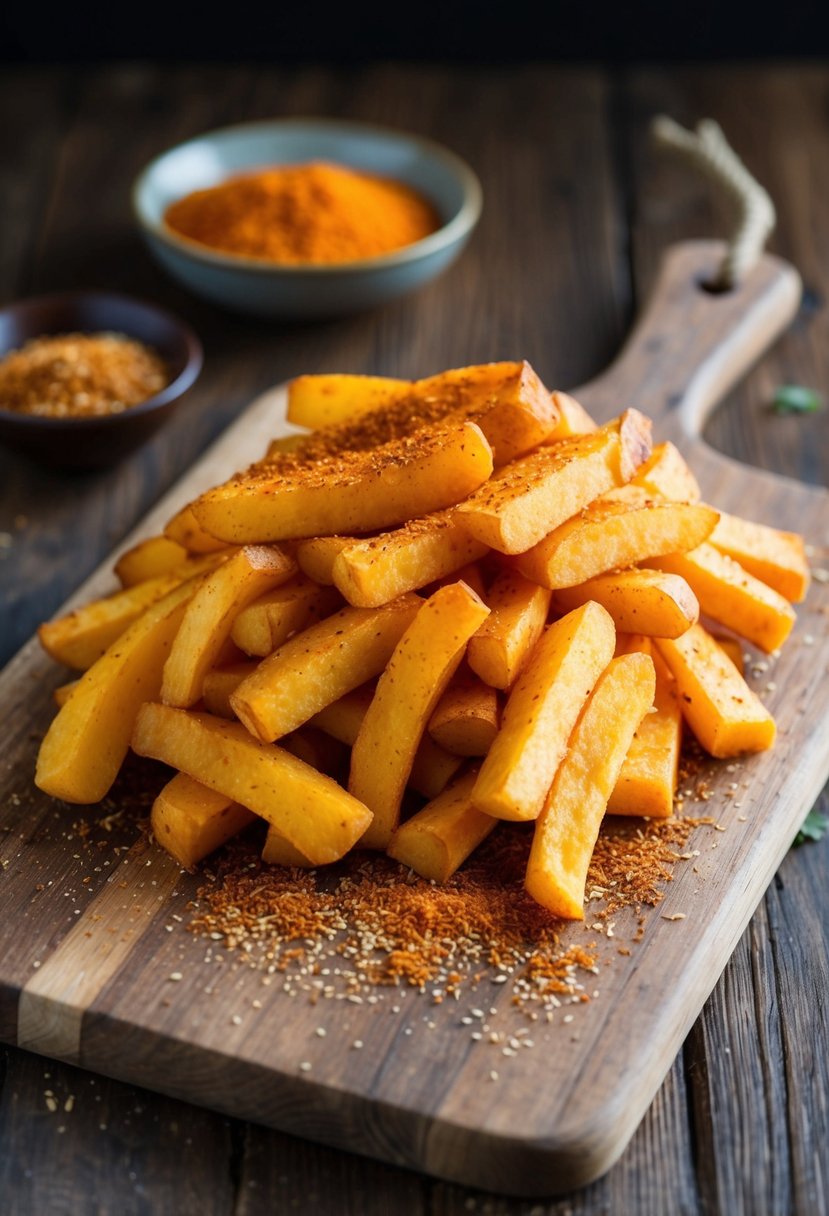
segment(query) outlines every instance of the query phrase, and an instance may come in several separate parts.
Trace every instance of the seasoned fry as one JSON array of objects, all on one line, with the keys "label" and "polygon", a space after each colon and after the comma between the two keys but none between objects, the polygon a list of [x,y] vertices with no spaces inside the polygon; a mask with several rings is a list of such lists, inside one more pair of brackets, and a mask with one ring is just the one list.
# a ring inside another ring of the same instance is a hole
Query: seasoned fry
[{"label": "seasoned fry", "polygon": [[418,597],[411,594],[379,609],[346,608],[295,636],[262,662],[230,697],[233,710],[255,737],[269,743],[298,728],[325,707],[379,674],[385,667],[399,640],[423,603]]},{"label": "seasoned fry", "polygon": [[549,442],[577,435],[588,434],[599,430],[598,426],[583,406],[571,396],[559,391],[554,391],[551,397],[559,415],[558,420],[545,441]]},{"label": "seasoned fry", "polygon": [[549,626],[535,647],[507,700],[502,727],[481,767],[473,797],[479,809],[499,818],[518,820],[536,819],[567,746],[567,741],[583,705],[599,676],[614,655],[615,629],[609,614],[598,604],[590,602]]},{"label": "seasoned fry", "polygon": [[385,377],[345,374],[301,375],[289,382],[286,416],[291,423],[314,430],[355,420],[363,414],[401,400],[412,392],[415,382]]},{"label": "seasoned fry", "polygon": [[367,540],[353,540],[341,548],[332,565],[332,580],[347,601],[355,606],[374,607],[389,602],[403,593],[421,588],[456,571],[466,564],[484,556],[488,546],[471,537],[447,510],[414,520],[396,530]]},{"label": "seasoned fry", "polygon": [[749,574],[735,561],[709,544],[703,544],[688,553],[673,553],[648,561],[648,565],[679,575],[686,580],[696,594],[702,611],[713,620],[737,633],[768,653],[779,648],[788,636],[794,623],[794,612],[787,600],[765,583]]},{"label": "seasoned fry", "polygon": [[254,814],[231,799],[210,789],[183,773],[179,773],[168,782],[153,803],[150,822],[155,839],[186,869],[191,870],[204,858],[254,821]]},{"label": "seasoned fry", "polygon": [[470,422],[421,433],[366,451],[350,451],[314,464],[262,465],[204,494],[192,505],[197,521],[209,533],[229,543],[268,542],[341,533],[362,532],[398,525],[411,518],[456,504],[484,483],[492,472],[492,449],[478,426]]},{"label": "seasoned fry", "polygon": [[241,724],[228,722],[203,714],[152,703],[143,704],[136,722],[131,745],[138,754],[152,757],[179,769],[203,784],[241,804],[274,825],[313,865],[325,864],[339,859],[354,845],[371,821],[371,811],[330,778],[321,774],[282,748],[257,742]]},{"label": "seasoned fry", "polygon": [[506,690],[510,688],[542,633],[548,614],[551,596],[550,591],[514,572],[505,572],[497,578],[486,597],[492,613],[470,641],[467,655],[470,668],[486,683],[495,688]]},{"label": "seasoned fry", "polygon": [[419,743],[440,696],[463,658],[468,640],[490,611],[464,583],[457,583],[439,589],[424,603],[400,640],[378,682],[375,695],[362,722],[352,752],[349,790],[375,814],[362,843],[367,847],[385,849],[397,824],[400,805]]},{"label": "seasoned fry", "polygon": [[[450,370],[417,382],[386,382],[402,386],[390,389],[390,398],[381,405],[371,386],[361,377],[347,377],[352,383],[342,386],[342,411],[336,419],[344,441],[357,448],[364,446],[367,438],[358,425],[369,415],[378,444],[394,437],[404,436],[425,425],[435,426],[448,421],[476,421],[491,445],[496,466],[523,455],[545,440],[559,419],[556,403],[527,362],[487,364]],[[289,389],[289,420],[315,428],[323,422],[333,432],[334,410],[330,389],[332,377],[304,377],[297,396]],[[361,388],[370,389],[358,403]],[[314,388],[323,390],[314,401]],[[410,517],[424,512],[411,512]]]},{"label": "seasoned fry", "polygon": [[268,864],[307,869],[313,867],[313,863],[284,837],[272,823],[268,830],[261,858]]},{"label": "seasoned fry", "polygon": [[197,577],[177,587],[150,607],[81,678],[72,694],[52,722],[38,753],[35,783],[48,794],[73,803],[92,803],[100,801],[110,789],[126,756],[132,731],[141,704],[159,696],[163,668],[188,603],[201,579]]},{"label": "seasoned fry", "polygon": [[477,774],[473,768],[457,780],[440,795],[396,830],[387,849],[388,854],[423,877],[444,884],[475,849],[496,827],[497,821],[477,809],[471,801],[471,793]]},{"label": "seasoned fry", "polygon": [[675,678],[679,704],[684,717],[701,744],[713,756],[725,759],[746,752],[762,751],[772,747],[776,732],[774,720],[741,676],[731,660],[703,627],[697,624],[681,637],[673,640],[657,639],[656,646]]},{"label": "seasoned fry", "polygon": [[188,551],[178,543],[163,536],[154,536],[140,542],[124,553],[115,564],[114,571],[122,586],[126,588],[173,571],[184,563],[188,556]]},{"label": "seasoned fry", "polygon": [[226,547],[225,542],[217,539],[204,530],[196,518],[192,508],[192,504],[188,504],[173,516],[168,522],[164,530],[165,537],[177,543],[190,553],[199,554],[216,552]]},{"label": "seasoned fry", "polygon": [[243,661],[213,668],[206,672],[203,683],[202,698],[205,709],[216,716],[232,719],[236,716],[229,699],[242,682],[256,670],[257,663]]},{"label": "seasoned fry", "polygon": [[218,561],[215,557],[186,560],[177,570],[134,585],[105,598],[93,601],[56,620],[44,623],[38,628],[38,637],[44,649],[54,660],[79,671],[86,671],[148,607],[159,600],[171,590],[195,575],[213,568]]},{"label": "seasoned fry", "polygon": [[475,537],[490,547],[504,553],[523,553],[603,493],[626,482],[650,452],[650,424],[638,411],[628,410],[621,418],[594,433],[564,440],[538,449],[533,453],[502,468],[479,490],[456,509],[457,520]]},{"label": "seasoned fry", "polygon": [[239,611],[231,629],[231,639],[245,654],[263,657],[271,653],[292,635],[336,611],[343,604],[339,593],[331,588],[320,586],[298,574],[262,596]]},{"label": "seasoned fry", "polygon": [[631,654],[614,658],[599,679],[574,728],[566,756],[561,763],[536,824],[525,881],[528,893],[556,916],[570,920],[582,920],[587,871],[604,812],[637,727],[653,702],[655,682],[652,659],[645,654]]},{"label": "seasoned fry", "polygon": [[677,783],[682,737],[682,718],[673,687],[674,681],[658,654],[654,655],[649,639],[642,637],[637,640],[643,648],[642,653],[649,654],[654,662],[656,681],[653,707],[643,717],[634,734],[606,808],[608,814],[657,818],[671,817]]},{"label": "seasoned fry", "polygon": [[572,587],[596,575],[636,564],[647,559],[694,548],[705,540],[715,526],[718,516],[712,508],[699,504],[681,504],[654,500],[640,487],[628,484],[601,497],[574,517],[558,527],[530,550],[509,560],[515,569],[540,585],[554,589]]},{"label": "seasoned fry", "polygon": [[189,604],[164,669],[161,697],[165,704],[187,709],[200,699],[206,673],[219,659],[220,651],[229,637],[233,621],[239,610],[265,592],[286,581],[296,570],[295,563],[276,547],[248,546],[241,549],[206,577]]},{"label": "seasoned fry", "polygon": [[804,599],[810,583],[810,573],[805,554],[803,538],[797,534],[777,529],[720,512],[720,518],[708,542],[726,556],[736,561],[750,574],[759,579],[792,603],[798,603]]},{"label": "seasoned fry", "polygon": [[333,567],[336,559],[343,549],[354,543],[355,538],[346,536],[323,536],[299,541],[296,547],[296,556],[300,568],[307,577],[316,583],[325,586],[334,586]]},{"label": "seasoned fry", "polygon": [[699,502],[701,495],[700,489],[695,477],[678,450],[672,442],[668,441],[655,446],[650,457],[636,472],[632,478],[633,484],[641,487],[655,497],[661,497],[673,502],[694,503]]},{"label": "seasoned fry", "polygon": [[500,726],[500,711],[496,691],[470,672],[456,675],[437,704],[428,725],[428,731],[434,742],[449,752],[461,756],[484,756],[488,752]]},{"label": "seasoned fry", "polygon": [[683,577],[654,570],[634,569],[595,577],[577,586],[556,591],[552,598],[557,611],[567,612],[591,600],[598,602],[609,612],[618,631],[673,638],[680,635],[699,619],[699,602]]}]

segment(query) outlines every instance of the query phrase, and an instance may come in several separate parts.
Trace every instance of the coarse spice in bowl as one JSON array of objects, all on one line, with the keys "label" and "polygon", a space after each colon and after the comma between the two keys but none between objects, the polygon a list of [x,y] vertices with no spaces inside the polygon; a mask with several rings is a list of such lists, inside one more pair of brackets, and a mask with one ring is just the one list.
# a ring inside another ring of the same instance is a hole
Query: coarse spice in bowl
[{"label": "coarse spice in bowl", "polygon": [[114,464],[158,429],[199,374],[202,363],[202,348],[194,333],[184,322],[152,304],[111,293],[78,292],[26,300],[0,310],[0,443],[50,467],[75,470],[101,468]]},{"label": "coarse spice in bowl", "polygon": [[474,171],[452,151],[419,136],[365,124],[325,119],[259,121],[214,131],[174,147],[150,163],[137,180],[132,194],[136,218],[153,255],[174,278],[210,301],[241,312],[281,318],[333,317],[372,308],[419,288],[446,270],[466,246],[481,213],[482,191]]}]

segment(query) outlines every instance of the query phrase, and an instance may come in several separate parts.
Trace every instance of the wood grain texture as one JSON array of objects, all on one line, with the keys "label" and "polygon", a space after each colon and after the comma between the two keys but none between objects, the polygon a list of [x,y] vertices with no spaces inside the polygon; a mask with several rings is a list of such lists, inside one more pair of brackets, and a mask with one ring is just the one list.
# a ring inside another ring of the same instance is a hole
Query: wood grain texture
[{"label": "wood grain texture", "polygon": [[[805,302],[795,328],[712,421],[706,433],[734,456],[826,482],[821,419],[774,419],[765,411],[770,388],[783,379],[825,384],[826,190],[821,188],[829,74],[820,69],[640,71],[617,81],[541,65],[538,69],[373,69],[363,72],[124,68],[67,79],[51,72],[34,86],[8,72],[1,92],[15,116],[32,112],[32,128],[45,137],[44,113],[56,115],[54,142],[20,141],[15,186],[29,191],[6,247],[24,268],[0,285],[7,299],[30,290],[89,282],[88,263],[99,285],[122,285],[155,297],[189,316],[211,346],[208,367],[185,416],[111,477],[63,480],[0,456],[0,526],[14,537],[3,564],[3,646],[8,654],[45,612],[54,607],[250,395],[295,371],[315,368],[416,372],[453,362],[465,346],[476,357],[527,352],[553,382],[577,383],[607,361],[621,333],[632,289],[641,296],[653,280],[657,254],[669,240],[711,235],[721,221],[703,186],[648,153],[644,131],[652,108],[668,108],[682,120],[713,112],[776,195],[780,217],[776,249],[797,262],[806,280]],[[152,151],[213,124],[272,114],[326,112],[398,122],[450,141],[484,171],[488,210],[474,247],[440,288],[376,315],[317,330],[244,326],[191,301],[156,273],[130,234],[126,202],[128,157],[121,154],[109,196],[118,256],[93,253],[94,201],[66,186],[66,165],[100,162],[93,144],[113,145],[122,123]],[[687,1099],[683,1061],[676,1063],[624,1157],[605,1178],[565,1200],[524,1204],[417,1179],[425,1212],[699,1211],[702,1193],[707,1211],[818,1211],[827,1207],[825,1113],[829,1091],[825,1046],[826,953],[813,948],[802,918],[825,924],[827,841],[799,850],[784,862],[785,917],[755,921],[751,931],[775,947],[735,955],[725,976],[751,965],[754,1006],[722,1000],[709,1005],[683,1054],[690,1080],[703,1065],[717,1101],[704,1107]],[[287,1207],[315,1194],[316,1211],[417,1211],[409,1175],[257,1128],[225,1135],[222,1118],[101,1078],[114,1122],[129,1119],[137,1101],[149,1113],[141,1132],[147,1149],[128,1158],[135,1183],[125,1174],[118,1141],[85,1120],[67,1117],[61,1135],[40,1101],[43,1063],[10,1049],[4,1101],[15,1078],[15,1123],[2,1122],[2,1184],[8,1211],[92,1211],[83,1196],[97,1195],[95,1211],[181,1212],[200,1182],[198,1211],[229,1212],[247,1200],[239,1179],[278,1189]],[[32,916],[32,836],[54,831],[71,837],[71,821],[36,813],[24,794],[4,847],[3,891]],[[755,1066],[719,1072],[735,1039],[748,1046],[762,1017],[781,1048],[764,1061],[769,1083],[762,1089]],[[210,1148],[184,1171],[163,1165],[174,1158],[159,1111],[166,1111]],[[72,893],[77,841],[62,840],[62,861],[37,872]],[[26,699],[47,714],[49,682],[60,678],[44,665]],[[521,262],[511,260],[501,216],[521,225]],[[772,1162],[762,1149],[767,1119],[784,1129]],[[96,1079],[57,1065],[75,1087]],[[44,949],[65,930],[41,928]],[[59,154],[65,133],[72,132],[71,157]],[[128,844],[130,830],[114,825],[112,835]],[[759,1173],[748,1178],[740,1167],[747,1158]],[[435,313],[435,296],[445,292],[447,307]],[[633,277],[629,286],[625,258],[629,242]],[[549,195],[538,198],[533,181],[542,181]],[[60,240],[48,235],[59,219]]]}]

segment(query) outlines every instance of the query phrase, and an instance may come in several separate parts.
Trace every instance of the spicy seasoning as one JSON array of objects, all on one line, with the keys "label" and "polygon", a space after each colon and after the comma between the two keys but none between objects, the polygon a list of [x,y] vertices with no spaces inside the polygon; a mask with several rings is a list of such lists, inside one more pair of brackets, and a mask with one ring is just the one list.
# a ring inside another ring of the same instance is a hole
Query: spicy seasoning
[{"label": "spicy seasoning", "polygon": [[55,418],[84,418],[119,413],[152,397],[169,384],[170,376],[163,360],[156,352],[138,341],[116,333],[71,333],[36,337],[0,360],[0,407],[23,414]]},{"label": "spicy seasoning", "polygon": [[389,253],[427,236],[440,226],[440,218],[430,202],[404,183],[333,164],[313,163],[268,168],[234,177],[214,187],[193,192],[169,206],[164,218],[168,227],[180,235],[220,252],[267,260],[279,264],[327,264],[348,262]]}]

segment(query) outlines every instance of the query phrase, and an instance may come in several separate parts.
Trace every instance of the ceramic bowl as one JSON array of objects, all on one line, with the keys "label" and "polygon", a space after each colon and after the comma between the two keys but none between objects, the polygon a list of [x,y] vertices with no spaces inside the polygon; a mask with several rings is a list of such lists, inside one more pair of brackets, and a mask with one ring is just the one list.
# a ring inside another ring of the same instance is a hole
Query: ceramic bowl
[{"label": "ceramic bowl", "polygon": [[[174,278],[202,297],[235,310],[265,316],[289,318],[330,317],[372,308],[420,287],[444,271],[461,254],[481,213],[482,193],[478,179],[468,165],[448,150],[420,137],[366,125],[342,121],[309,119],[267,121],[229,127],[188,141],[159,156],[138,176],[133,193],[134,212],[153,255]],[[281,266],[258,259],[219,253],[177,236],[162,220],[169,204],[193,191],[215,185],[232,175],[262,167],[312,161],[334,162],[374,174],[398,179],[428,197],[444,221],[438,230],[417,242],[386,255],[333,265]]]},{"label": "ceramic bowl", "polygon": [[202,345],[188,325],[159,307],[122,295],[99,292],[76,292],[24,300],[0,310],[0,358],[37,336],[74,332],[120,332],[155,349],[166,362],[172,377],[169,384],[158,394],[120,413],[90,418],[55,418],[26,415],[0,407],[0,445],[14,449],[41,463],[55,468],[85,470],[110,466],[147,439],[166,420],[200,373],[203,359]]}]

